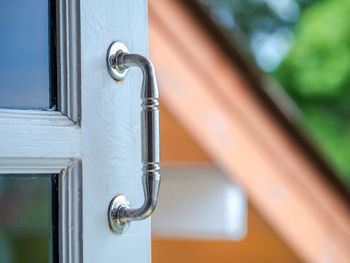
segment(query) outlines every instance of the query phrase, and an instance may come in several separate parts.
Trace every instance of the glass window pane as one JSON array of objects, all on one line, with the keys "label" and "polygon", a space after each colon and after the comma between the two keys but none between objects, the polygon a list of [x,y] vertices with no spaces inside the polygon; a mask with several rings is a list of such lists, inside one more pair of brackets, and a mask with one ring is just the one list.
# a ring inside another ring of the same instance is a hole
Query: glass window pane
[{"label": "glass window pane", "polygon": [[39,109],[47,109],[51,107],[53,98],[50,98],[50,41],[50,37],[52,29],[50,29],[49,0],[33,0],[29,1],[21,0],[12,0],[10,1],[1,1],[0,6],[0,108]]},{"label": "glass window pane", "polygon": [[23,262],[30,263],[40,263],[57,262],[58,244],[57,234],[58,232],[57,225],[58,213],[57,208],[58,204],[57,199],[57,180],[55,175],[8,175],[0,174],[0,262],[13,263],[19,263]]}]

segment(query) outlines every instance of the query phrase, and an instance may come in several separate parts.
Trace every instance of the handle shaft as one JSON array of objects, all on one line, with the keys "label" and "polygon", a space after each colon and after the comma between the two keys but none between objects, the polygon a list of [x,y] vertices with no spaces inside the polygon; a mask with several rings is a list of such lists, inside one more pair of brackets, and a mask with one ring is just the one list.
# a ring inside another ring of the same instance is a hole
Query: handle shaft
[{"label": "handle shaft", "polygon": [[160,159],[160,146],[159,142],[160,138],[159,129],[159,105],[158,101],[159,97],[159,93],[154,68],[151,62],[145,57],[135,54],[130,54],[123,52],[116,56],[116,64],[121,68],[128,68],[134,66],[138,67],[141,69],[143,76],[143,80],[141,92],[142,105],[141,118],[141,138],[143,170],[142,182],[144,191],[144,204],[138,209],[124,207],[120,209],[119,216],[119,220],[122,222],[126,222],[145,219],[152,214],[156,206],[158,197],[160,181],[159,165]]},{"label": "handle shaft", "polygon": [[[111,76],[118,80],[124,78],[129,67],[137,67],[141,69],[143,76],[141,95],[142,102],[141,105],[141,144],[142,150],[141,154],[143,164],[142,171],[142,182],[144,193],[144,201],[142,206],[138,208],[130,208],[125,200],[124,196],[118,195],[112,201],[109,210],[109,220],[111,229],[118,233],[125,232],[125,225],[132,221],[142,220],[151,215],[155,208],[157,203],[160,183],[160,175],[159,170],[160,154],[159,113],[158,106],[159,92],[154,68],[152,64],[147,58],[137,54],[129,54],[125,46],[119,42],[114,42],[110,47],[107,57],[107,62]],[[115,47],[123,47],[118,50]]]}]

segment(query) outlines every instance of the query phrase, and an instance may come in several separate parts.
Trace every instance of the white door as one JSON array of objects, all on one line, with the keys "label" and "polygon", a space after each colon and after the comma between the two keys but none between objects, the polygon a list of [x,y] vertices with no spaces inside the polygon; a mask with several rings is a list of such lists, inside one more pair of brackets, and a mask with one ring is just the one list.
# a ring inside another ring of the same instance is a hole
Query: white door
[{"label": "white door", "polygon": [[[7,4],[1,3],[0,8],[6,16],[0,20],[0,33],[12,30],[11,34],[25,34],[32,26],[36,27],[32,35],[15,38],[8,37],[7,46],[0,46],[4,51],[0,56],[9,57],[8,61],[2,61],[0,78],[7,78],[8,82],[0,80],[0,216],[8,215],[7,211],[1,209],[1,178],[8,180],[15,178],[22,178],[35,180],[50,177],[50,230],[48,262],[151,262],[150,219],[133,222],[126,233],[118,235],[111,231],[108,223],[107,210],[110,202],[116,194],[121,193],[127,197],[132,207],[141,207],[144,197],[141,181],[141,152],[140,95],[142,76],[139,70],[131,68],[123,81],[115,81],[109,74],[106,64],[106,53],[109,46],[113,41],[122,41],[128,48],[131,53],[147,56],[147,0],[80,0],[39,0],[31,1],[17,0]],[[33,53],[32,57],[23,56],[23,65],[18,59],[16,74],[7,72],[16,67],[9,62],[19,58],[10,54],[23,44],[23,52]],[[39,74],[30,63],[30,59],[35,60],[39,55],[30,49],[39,46],[38,52],[49,50],[37,66],[43,69]],[[0,238],[0,251],[8,251],[8,263],[17,262],[13,252],[5,247],[7,243]],[[23,24],[9,29],[8,25],[14,21],[10,11],[15,9]],[[40,84],[46,90],[43,96],[34,88]],[[48,24],[41,23],[41,17],[45,18],[46,10],[48,15]],[[41,98],[37,101],[26,103],[31,97]],[[21,87],[14,92],[11,86]],[[40,31],[44,33],[40,36],[35,35]],[[26,181],[21,181],[26,189]],[[2,227],[0,219],[0,237]],[[15,185],[11,180],[11,188]],[[50,102],[44,102],[49,97]],[[15,191],[22,191],[20,187]],[[49,27],[47,35],[45,31]]]}]

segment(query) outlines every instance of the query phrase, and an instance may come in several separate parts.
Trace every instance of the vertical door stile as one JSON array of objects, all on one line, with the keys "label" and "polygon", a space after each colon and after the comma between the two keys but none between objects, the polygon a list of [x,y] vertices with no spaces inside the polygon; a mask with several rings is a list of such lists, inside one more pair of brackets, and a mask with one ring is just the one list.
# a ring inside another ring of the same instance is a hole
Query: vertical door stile
[{"label": "vertical door stile", "polygon": [[128,197],[132,206],[142,205],[143,197],[140,172],[141,168],[140,113],[140,89],[143,76],[135,69],[130,70],[126,79],[118,83],[110,77],[106,64],[106,52],[111,42],[118,40],[124,42],[132,53],[147,55],[147,1],[142,0],[132,1],[117,1],[107,0],[105,1],[81,1],[81,71],[82,117],[81,124],[82,134],[83,206],[83,254],[84,262],[107,262],[116,260],[118,262],[150,262],[151,255],[150,240],[150,220],[134,222],[128,232],[119,236],[112,233],[108,226],[107,210],[110,201],[117,193],[123,193]]}]

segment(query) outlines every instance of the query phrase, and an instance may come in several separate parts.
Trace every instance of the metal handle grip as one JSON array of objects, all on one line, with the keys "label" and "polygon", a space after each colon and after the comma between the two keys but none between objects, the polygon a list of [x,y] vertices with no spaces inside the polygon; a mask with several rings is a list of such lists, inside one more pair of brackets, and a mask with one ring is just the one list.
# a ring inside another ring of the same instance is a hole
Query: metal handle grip
[{"label": "metal handle grip", "polygon": [[122,80],[126,75],[128,68],[135,66],[140,68],[143,75],[143,79],[141,93],[142,104],[141,117],[141,133],[143,172],[142,181],[144,193],[144,202],[142,206],[138,208],[131,208],[123,195],[119,194],[113,198],[109,206],[108,215],[110,227],[116,233],[121,234],[127,231],[130,221],[142,220],[151,215],[156,206],[158,197],[160,182],[159,164],[160,160],[160,151],[159,116],[158,104],[159,94],[154,68],[151,62],[145,57],[135,54],[129,54],[125,45],[120,42],[113,42],[108,50],[107,57],[107,66],[112,77],[117,80]]}]

